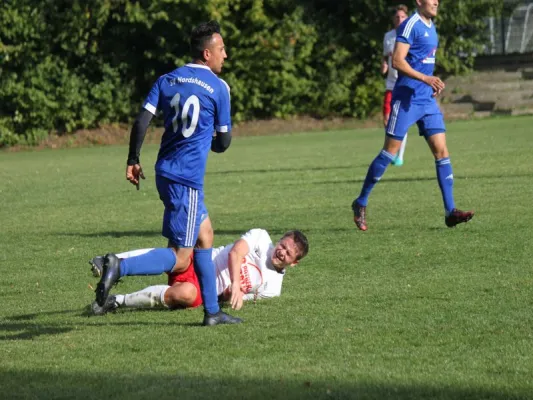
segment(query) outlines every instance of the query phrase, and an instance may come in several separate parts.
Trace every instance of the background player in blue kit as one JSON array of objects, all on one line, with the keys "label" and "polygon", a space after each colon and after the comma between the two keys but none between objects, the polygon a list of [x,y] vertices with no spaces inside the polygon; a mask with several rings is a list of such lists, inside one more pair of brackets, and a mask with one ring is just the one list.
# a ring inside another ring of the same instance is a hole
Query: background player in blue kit
[{"label": "background player in blue kit", "polygon": [[411,125],[417,123],[420,135],[424,136],[435,158],[437,178],[442,195],[445,211],[445,223],[449,228],[468,221],[473,217],[474,212],[458,210],[455,206],[453,194],[453,172],[446,143],[444,119],[435,98],[444,88],[444,83],[437,77],[433,76],[435,57],[438,45],[438,37],[432,18],[436,16],[439,0],[416,0],[417,11],[397,28],[397,35],[393,58],[393,67],[398,70],[399,76],[392,94],[392,111],[386,129],[385,143],[380,153],[371,163],[360,194],[352,203],[355,224],[360,230],[367,231],[366,208],[371,190],[380,179],[400,148],[402,141]]},{"label": "background player in blue kit", "polygon": [[[104,271],[96,290],[96,301],[101,307],[105,304],[111,288],[122,275],[157,275],[170,271],[178,273],[187,269],[192,254],[196,273],[199,279],[204,307],[204,325],[230,324],[243,322],[221,311],[218,304],[215,269],[212,260],[213,230],[203,199],[203,184],[207,159],[209,151],[222,152],[229,147],[231,139],[230,94],[229,86],[218,76],[227,57],[218,22],[212,21],[198,25],[193,30],[190,38],[192,62],[160,77],[153,86],[132,128],[126,174],[126,178],[138,187],[140,179],[144,177],[139,159],[140,151],[149,123],[158,110],[162,111],[165,129],[155,167],[157,191],[165,207],[163,221],[162,233],[168,240],[168,248],[159,248],[139,256],[120,261],[114,254],[105,255]],[[236,279],[235,284],[239,286],[233,293],[240,293],[240,282]]]}]

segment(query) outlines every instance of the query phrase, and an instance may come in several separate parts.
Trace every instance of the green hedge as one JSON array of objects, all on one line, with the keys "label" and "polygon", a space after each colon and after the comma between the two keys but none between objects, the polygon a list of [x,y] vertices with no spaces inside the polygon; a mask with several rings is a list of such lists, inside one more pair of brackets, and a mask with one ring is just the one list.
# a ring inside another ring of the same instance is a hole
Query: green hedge
[{"label": "green hedge", "polygon": [[[370,0],[112,0],[4,0],[0,6],[0,147],[21,143],[37,143],[51,132],[69,133],[81,128],[91,128],[107,122],[128,121],[136,112],[154,80],[160,75],[188,61],[188,35],[192,26],[201,21],[215,19],[221,22],[229,56],[222,75],[232,88],[232,106],[235,121],[296,115],[367,117],[379,108],[383,87],[378,71],[383,35],[390,26],[389,9],[399,1]],[[442,3],[438,21],[441,43],[438,60],[441,73],[454,74],[468,70],[473,64],[472,54],[485,42],[483,17],[499,12],[500,0],[456,0]]]}]

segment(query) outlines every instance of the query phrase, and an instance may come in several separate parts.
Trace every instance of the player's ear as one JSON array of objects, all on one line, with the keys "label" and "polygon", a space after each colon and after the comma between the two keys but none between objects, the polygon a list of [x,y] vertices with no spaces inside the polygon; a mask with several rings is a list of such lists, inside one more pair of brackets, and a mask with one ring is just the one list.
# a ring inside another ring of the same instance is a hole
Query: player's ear
[{"label": "player's ear", "polygon": [[296,261],[292,263],[291,262],[290,267],[294,267],[299,264],[299,261]]},{"label": "player's ear", "polygon": [[203,51],[203,55],[204,61],[208,61],[211,57],[211,52],[209,48],[205,48]]}]

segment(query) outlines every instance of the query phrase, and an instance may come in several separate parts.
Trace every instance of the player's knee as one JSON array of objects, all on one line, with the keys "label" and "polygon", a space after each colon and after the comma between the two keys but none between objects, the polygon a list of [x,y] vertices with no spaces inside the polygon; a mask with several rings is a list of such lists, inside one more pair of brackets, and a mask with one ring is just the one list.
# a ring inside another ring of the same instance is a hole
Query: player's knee
[{"label": "player's knee", "polygon": [[441,150],[443,151],[438,151],[434,153],[434,156],[436,160],[449,157],[449,154],[447,150]]},{"label": "player's knee", "polygon": [[197,295],[197,290],[195,286],[187,282],[188,283],[177,283],[165,292],[165,302],[169,308],[185,307],[191,307],[194,303],[196,299]]},{"label": "player's knee", "polygon": [[187,251],[183,251],[187,249],[181,249],[172,247],[176,257],[176,262],[171,272],[174,273],[179,273],[183,272],[187,270],[191,264],[191,253]]},{"label": "player's knee", "polygon": [[197,246],[194,247],[204,249],[213,247],[214,233],[211,223],[209,219],[205,219],[201,226],[196,245]]},{"label": "player's knee", "polygon": [[185,258],[181,257],[176,257],[176,264],[175,264],[173,269],[172,270],[173,273],[180,273],[184,272],[189,268],[190,264],[190,259],[189,257]]},{"label": "player's knee", "polygon": [[444,158],[449,157],[449,153],[447,148],[445,144],[444,146],[436,146],[436,147],[432,149],[435,159],[438,160]]}]

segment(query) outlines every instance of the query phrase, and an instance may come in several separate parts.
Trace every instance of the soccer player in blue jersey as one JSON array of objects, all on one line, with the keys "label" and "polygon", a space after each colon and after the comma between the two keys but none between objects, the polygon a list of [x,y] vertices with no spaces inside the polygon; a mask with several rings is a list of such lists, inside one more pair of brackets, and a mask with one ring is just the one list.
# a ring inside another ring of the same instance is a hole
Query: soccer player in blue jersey
[{"label": "soccer player in blue jersey", "polygon": [[410,126],[417,123],[419,134],[425,138],[435,159],[437,178],[442,195],[445,212],[445,224],[449,227],[454,227],[458,224],[469,221],[474,215],[474,211],[460,211],[455,206],[453,192],[453,172],[446,143],[445,128],[443,117],[435,98],[446,87],[438,77],[433,76],[435,57],[438,45],[438,36],[432,19],[437,15],[439,0],[416,0],[417,11],[397,28],[397,36],[392,62],[394,68],[398,70],[399,76],[392,93],[392,111],[386,129],[385,143],[380,153],[371,163],[360,194],[352,203],[355,224],[362,231],[367,231],[366,210],[369,196],[374,186],[382,177],[389,164],[393,161]]},{"label": "soccer player in blue jersey", "polygon": [[[107,254],[104,259],[103,275],[96,288],[96,301],[101,307],[105,304],[111,288],[123,275],[158,275],[164,272],[178,273],[187,269],[193,255],[194,268],[199,280],[204,307],[203,325],[234,324],[242,321],[221,311],[218,304],[215,269],[212,259],[213,229],[204,204],[203,184],[207,159],[209,151],[222,152],[229,147],[231,139],[230,94],[229,86],[218,76],[227,57],[218,22],[212,21],[193,28],[190,38],[192,62],[158,78],[148,95],[141,110],[132,127],[126,173],[126,179],[139,188],[140,179],[144,177],[139,158],[141,146],[149,123],[158,110],[162,111],[165,130],[163,134],[155,168],[157,189],[164,206],[162,233],[168,240],[168,247],[154,249],[140,256],[119,260],[115,254]],[[240,293],[240,288],[234,288],[234,293]],[[235,285],[241,284],[235,279]]]}]

